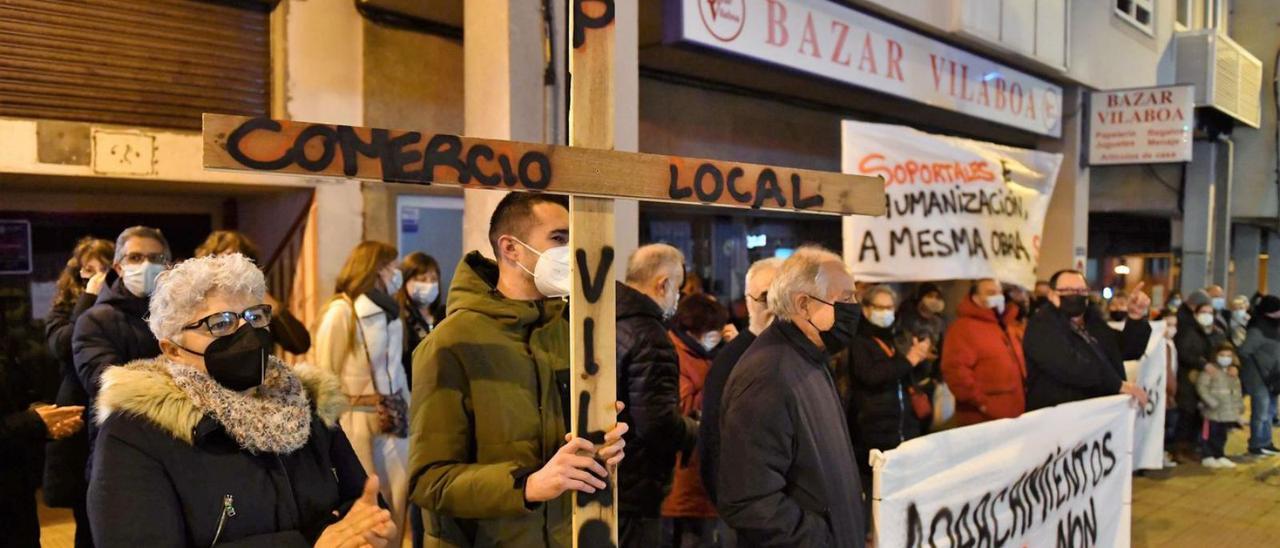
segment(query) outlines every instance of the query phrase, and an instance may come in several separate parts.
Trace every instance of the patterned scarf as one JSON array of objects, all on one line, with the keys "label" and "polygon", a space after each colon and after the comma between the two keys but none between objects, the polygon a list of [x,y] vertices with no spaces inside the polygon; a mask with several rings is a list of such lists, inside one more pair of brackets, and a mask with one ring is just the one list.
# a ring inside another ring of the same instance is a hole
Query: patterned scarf
[{"label": "patterned scarf", "polygon": [[169,361],[168,370],[174,382],[191,400],[194,406],[216,420],[240,446],[252,453],[289,454],[305,445],[310,435],[311,409],[308,397],[299,379],[279,362],[269,359],[265,382],[258,387],[242,392],[235,392],[221,385],[204,372],[183,364]]}]

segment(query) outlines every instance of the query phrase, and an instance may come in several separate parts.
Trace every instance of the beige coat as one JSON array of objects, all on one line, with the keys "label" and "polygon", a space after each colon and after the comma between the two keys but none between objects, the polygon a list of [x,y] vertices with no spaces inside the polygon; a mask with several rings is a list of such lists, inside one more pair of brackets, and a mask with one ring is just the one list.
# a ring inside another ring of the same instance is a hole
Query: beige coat
[{"label": "beige coat", "polygon": [[[408,403],[410,395],[401,360],[404,331],[403,322],[397,317],[391,318],[369,298],[362,295],[353,301],[337,297],[327,305],[316,333],[312,350],[315,364],[320,368],[333,372],[340,380],[342,391],[348,397],[399,393]],[[398,530],[403,534],[406,524],[408,497],[408,439],[379,434],[376,410],[372,406],[352,407],[341,415],[339,421],[367,474],[379,476],[382,496],[390,505]]]}]

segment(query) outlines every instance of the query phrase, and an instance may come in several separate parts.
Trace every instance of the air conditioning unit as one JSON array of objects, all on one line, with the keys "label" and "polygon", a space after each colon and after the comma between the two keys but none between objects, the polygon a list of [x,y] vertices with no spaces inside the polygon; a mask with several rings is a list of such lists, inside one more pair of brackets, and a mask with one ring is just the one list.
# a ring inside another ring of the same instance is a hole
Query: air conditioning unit
[{"label": "air conditioning unit", "polygon": [[1251,127],[1259,128],[1261,116],[1262,63],[1236,42],[1212,29],[1178,33],[1175,35],[1177,84],[1195,84],[1195,106],[1214,108]]}]

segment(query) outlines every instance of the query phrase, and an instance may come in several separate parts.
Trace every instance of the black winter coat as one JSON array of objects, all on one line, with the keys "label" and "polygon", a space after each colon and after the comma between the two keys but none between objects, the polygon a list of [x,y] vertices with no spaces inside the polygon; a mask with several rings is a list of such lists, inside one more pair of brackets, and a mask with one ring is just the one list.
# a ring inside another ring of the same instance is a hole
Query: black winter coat
[{"label": "black winter coat", "polygon": [[1090,398],[1117,394],[1125,378],[1123,360],[1139,359],[1145,352],[1151,333],[1150,323],[1144,320],[1127,319],[1123,331],[1117,332],[1094,314],[1086,314],[1085,328],[1093,344],[1072,326],[1071,321],[1055,306],[1048,304],[1038,309],[1029,322],[1023,342],[1027,366],[1027,411]]},{"label": "black winter coat", "polygon": [[88,493],[88,511],[96,546],[111,548],[203,546],[228,546],[312,546],[326,527],[337,520],[361,494],[366,475],[336,419],[344,404],[335,379],[313,367],[292,368],[306,389],[314,409],[309,440],[303,447],[287,455],[251,453],[239,447],[213,417],[203,414],[173,383],[160,362],[142,361],[111,372],[112,386],[99,397],[100,410],[105,417],[94,453],[94,472]]},{"label": "black winter coat", "polygon": [[[46,504],[52,507],[71,507],[84,501],[87,485],[85,473],[89,453],[88,432],[84,428],[66,439],[49,442],[46,446],[43,493]],[[95,304],[98,295],[82,293],[72,306],[54,307],[46,317],[46,339],[49,350],[59,363],[61,380],[55,403],[60,406],[85,405],[86,411],[83,417],[88,425],[89,397],[76,372],[72,351],[72,337],[76,322],[81,315]]]},{"label": "black winter coat", "polygon": [[627,405],[617,420],[627,423],[630,429],[625,438],[627,455],[619,470],[619,510],[623,515],[659,518],[661,504],[670,488],[677,452],[692,450],[696,442],[698,423],[680,413],[679,365],[675,348],[668,337],[660,308],[651,298],[624,284],[618,282],[616,290],[616,347],[618,398]]},{"label": "black winter coat", "polygon": [[699,425],[698,444],[700,455],[700,472],[704,488],[713,504],[717,499],[717,479],[720,449],[720,432],[719,428],[720,406],[725,386],[740,359],[757,338],[753,333],[744,329],[737,337],[722,347],[713,359],[711,367],[704,381],[702,396],[702,413]]},{"label": "black winter coat", "polygon": [[1178,324],[1179,328],[1174,338],[1174,343],[1177,350],[1179,389],[1176,395],[1176,403],[1179,408],[1191,412],[1198,412],[1199,399],[1191,379],[1191,373],[1203,370],[1206,363],[1211,363],[1215,360],[1218,346],[1227,341],[1227,336],[1218,326],[1217,322],[1207,330],[1197,323],[1194,312],[1185,304],[1177,312]]},{"label": "black winter coat", "polygon": [[[851,374],[847,414],[858,466],[865,477],[870,477],[869,453],[871,449],[888,450],[896,447],[901,443],[921,435],[919,419],[915,417],[908,390],[917,381],[928,378],[931,364],[924,362],[914,367],[907,361],[905,349],[896,344],[894,330],[873,325],[869,322],[860,322],[857,334],[849,352]],[[892,352],[885,352],[886,345]]]},{"label": "black winter coat", "polygon": [[40,527],[36,510],[35,491],[38,486],[41,451],[48,433],[45,425],[36,412],[29,409],[30,405],[40,400],[37,389],[40,372],[35,366],[36,361],[24,359],[27,354],[13,344],[16,340],[0,338],[0,498],[0,546],[27,547],[39,547]]},{"label": "black winter coat", "polygon": [[720,431],[721,454],[733,456],[720,460],[717,507],[723,519],[737,532],[739,546],[864,547],[866,524],[864,517],[862,489],[851,448],[842,405],[828,368],[829,358],[793,324],[779,319],[763,332],[742,357],[728,380],[721,404]]},{"label": "black winter coat", "polygon": [[113,271],[109,271],[106,283],[95,304],[77,319],[72,338],[72,351],[77,375],[88,396],[85,424],[87,428],[90,454],[94,447],[98,425],[93,417],[100,376],[106,368],[125,364],[135,360],[153,358],[160,354],[158,343],[144,319],[148,313],[149,298],[135,296],[125,287],[123,280]]}]

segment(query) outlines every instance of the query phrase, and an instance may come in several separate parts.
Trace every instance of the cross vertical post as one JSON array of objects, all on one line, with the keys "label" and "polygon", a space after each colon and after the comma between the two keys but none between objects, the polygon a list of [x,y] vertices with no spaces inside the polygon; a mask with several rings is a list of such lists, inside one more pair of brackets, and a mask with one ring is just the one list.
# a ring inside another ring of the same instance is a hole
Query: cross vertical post
[{"label": "cross vertical post", "polygon": [[[570,299],[571,395],[572,433],[599,445],[616,423],[615,302],[614,199],[570,195],[570,243],[573,283]],[[569,0],[569,133],[569,146],[605,149],[614,148],[614,63],[615,25],[613,0]],[[618,546],[617,473],[607,478],[608,488],[593,494],[575,492],[572,515],[574,547]],[[611,181],[602,180],[600,184],[606,187]]]}]

